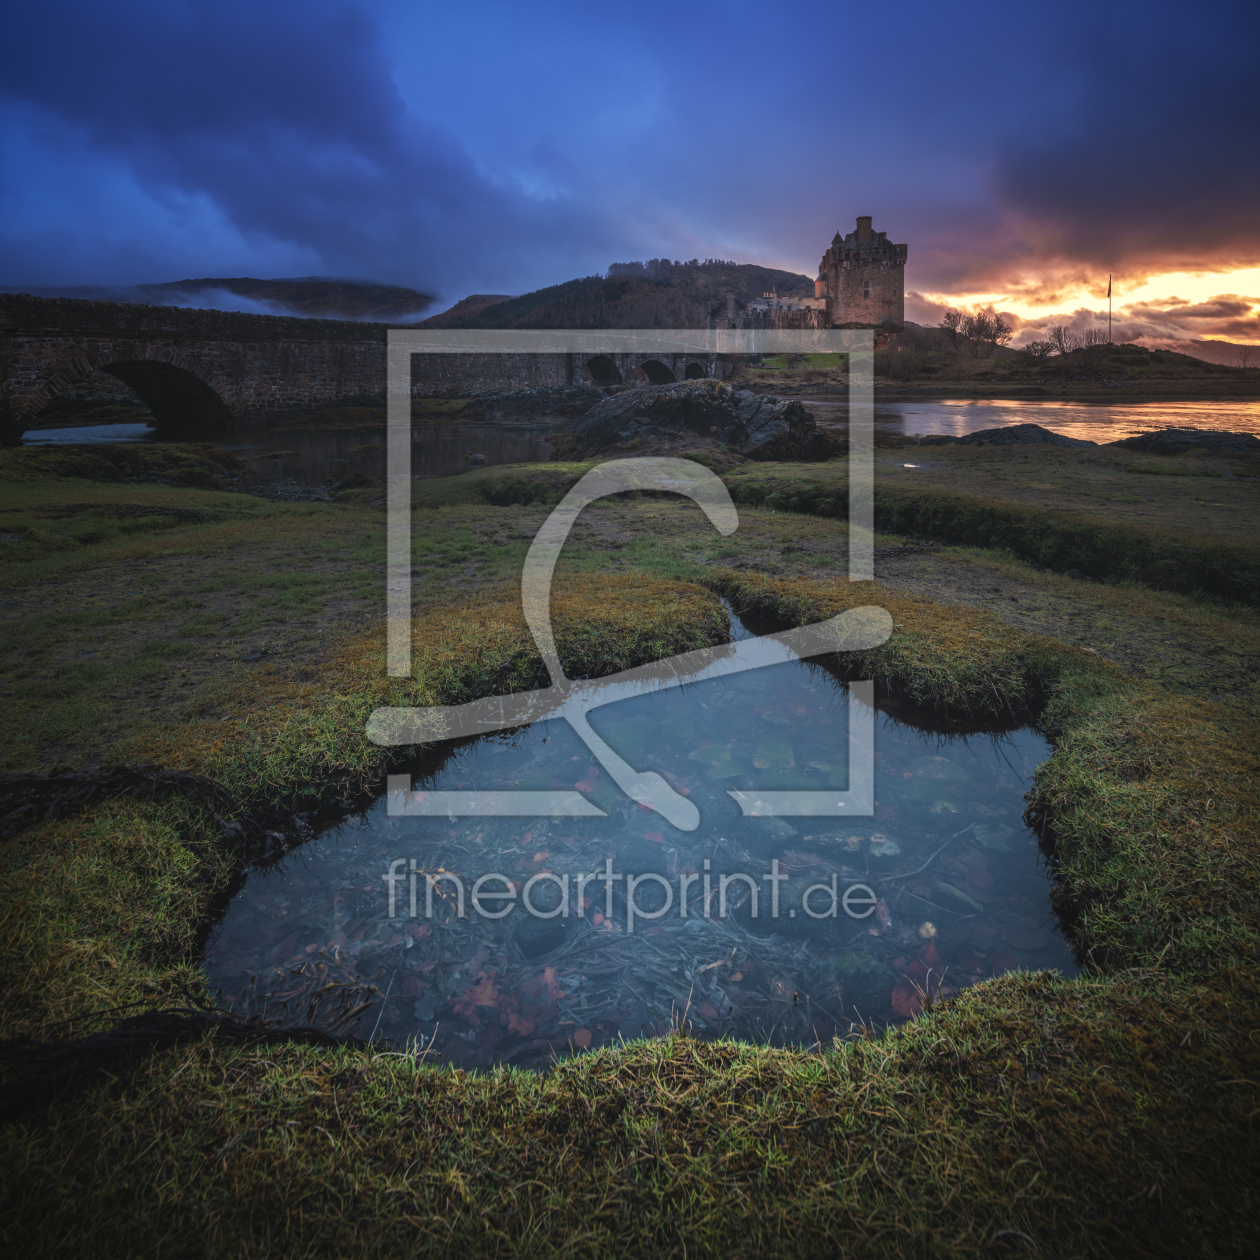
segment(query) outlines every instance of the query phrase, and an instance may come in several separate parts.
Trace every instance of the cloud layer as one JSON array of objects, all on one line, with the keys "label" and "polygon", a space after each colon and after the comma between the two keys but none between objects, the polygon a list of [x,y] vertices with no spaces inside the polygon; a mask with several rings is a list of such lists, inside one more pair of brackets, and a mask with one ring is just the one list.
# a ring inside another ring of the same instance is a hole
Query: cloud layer
[{"label": "cloud layer", "polygon": [[[1090,12],[1089,21],[981,2],[947,10],[914,0],[873,29],[855,3],[792,3],[772,13],[746,2],[669,6],[649,0],[626,12],[560,3],[532,6],[219,0],[209,4],[123,0],[111,7],[50,0],[10,12],[0,64],[0,158],[4,165],[0,284],[131,284],[196,275],[333,274],[377,279],[455,298],[474,291],[521,292],[635,257],[729,257],[811,272],[834,232],[865,212],[910,249],[909,288],[938,295],[1001,292],[1027,305],[1094,293],[1108,271],[1132,281],[1167,270],[1222,270],[1260,262],[1260,169],[1253,129],[1255,14],[1239,3],[1206,3],[1189,19],[1181,6],[1120,4]],[[1255,336],[1243,310],[1225,296],[1194,309],[1147,303],[1126,311],[1127,326]]]}]

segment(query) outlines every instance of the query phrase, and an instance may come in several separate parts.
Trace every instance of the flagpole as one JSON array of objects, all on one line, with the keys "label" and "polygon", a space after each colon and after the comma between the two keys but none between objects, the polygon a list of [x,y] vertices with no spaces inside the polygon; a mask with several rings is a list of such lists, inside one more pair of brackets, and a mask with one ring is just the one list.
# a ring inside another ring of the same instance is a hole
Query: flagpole
[{"label": "flagpole", "polygon": [[1111,294],[1112,286],[1112,277],[1109,273],[1108,295],[1109,305],[1108,345],[1112,344],[1112,298]]}]

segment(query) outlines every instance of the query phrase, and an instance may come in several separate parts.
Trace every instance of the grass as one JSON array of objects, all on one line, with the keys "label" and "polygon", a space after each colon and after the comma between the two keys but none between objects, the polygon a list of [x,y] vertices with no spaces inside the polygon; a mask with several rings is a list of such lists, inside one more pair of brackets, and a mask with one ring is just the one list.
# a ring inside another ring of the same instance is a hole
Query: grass
[{"label": "grass", "polygon": [[[1203,592],[1227,600],[1255,605],[1260,599],[1260,540],[1254,538],[1249,516],[1214,514],[1181,503],[1181,518],[1171,525],[1157,500],[1149,509],[1159,520],[1127,518],[1111,505],[1116,502],[1144,504],[1149,497],[1110,494],[1106,508],[1092,498],[1086,506],[1067,503],[1058,487],[1032,483],[1020,457],[1002,453],[981,462],[965,455],[954,460],[990,471],[999,462],[1013,470],[1008,485],[999,485],[993,475],[964,489],[945,489],[951,479],[900,475],[892,470],[876,476],[875,523],[878,530],[899,534],[921,534],[953,544],[985,548],[1002,547],[1041,567],[1061,570],[1076,568],[1090,577],[1123,579],[1170,592]],[[744,466],[723,477],[737,503],[830,517],[847,517],[848,493],[842,465]],[[1241,513],[1254,496],[1250,484],[1234,488],[1231,500],[1222,506]],[[1047,465],[1075,463],[1049,454],[1036,460],[1035,471],[1044,476]],[[1045,503],[1028,502],[1028,490],[1045,492]],[[1203,519],[1216,529],[1201,528]],[[1065,466],[1060,475],[1073,476]],[[1200,527],[1192,527],[1192,512]]]},{"label": "grass", "polygon": [[1048,975],[1009,975],[882,1039],[810,1055],[677,1037],[578,1056],[541,1077],[507,1070],[479,1076],[430,1068],[415,1057],[278,1047],[232,1052],[207,1041],[147,1060],[129,1087],[104,1086],[8,1143],[3,1194],[12,1245],[25,1251],[131,1254],[138,1238],[185,1253],[269,1255],[762,1255],[957,1256],[977,1254],[1246,1254],[1250,1244],[1256,1147],[1239,1117],[1252,1097],[1243,1081],[1254,1075],[1256,1010],[1246,991],[1206,990],[1149,975],[1065,984]]},{"label": "grass", "polygon": [[[199,1040],[148,1056],[130,1073],[47,1099],[5,1129],[0,1199],[17,1253],[367,1254],[1034,1254],[1247,1254],[1253,1233],[1260,1028],[1256,721],[1240,709],[1173,693],[1057,638],[1017,629],[987,608],[947,605],[883,586],[820,577],[818,562],[844,534],[827,515],[750,507],[730,540],[691,527],[696,510],[649,498],[610,503],[583,514],[559,567],[553,618],[567,672],[598,674],[723,638],[727,620],[716,597],[788,624],[870,601],[890,609],[896,632],[852,667],[908,701],[975,718],[1039,714],[1056,750],[1038,773],[1034,813],[1058,859],[1057,893],[1092,969],[1078,981],[1021,972],[977,985],[885,1036],[800,1052],[673,1036],[575,1056],[541,1076],[508,1070],[474,1076],[427,1063],[416,1053]],[[419,486],[414,678],[383,678],[383,634],[352,590],[378,581],[384,534],[370,504],[239,506],[240,513],[24,562],[13,597],[43,600],[8,659],[14,731],[43,703],[62,725],[99,723],[126,669],[160,671],[147,726],[116,735],[109,753],[212,775],[255,807],[310,808],[375,784],[387,763],[360,733],[377,703],[447,703],[534,683],[539,667],[512,582],[545,502],[487,503],[485,471]],[[4,844],[0,941],[7,1032],[55,1039],[112,1023],[126,1003],[157,1006],[201,993],[197,935],[235,871],[218,826],[191,803],[114,800],[30,828]],[[1124,585],[1086,587],[1110,616],[1162,614],[1189,635],[1255,637],[1254,613]],[[288,595],[310,600],[312,626],[283,640],[237,638],[229,667],[187,628],[266,617]],[[1079,602],[1081,585],[1000,552],[952,551],[948,557]],[[808,470],[750,470],[775,494],[801,494]],[[100,663],[68,658],[85,634],[119,654]],[[553,494],[581,468],[520,471]],[[207,670],[186,692],[171,674],[196,654]],[[201,507],[229,497],[187,488],[178,503]],[[236,658],[252,642],[271,643],[268,656],[248,667]],[[81,573],[102,596],[88,607]]]}]

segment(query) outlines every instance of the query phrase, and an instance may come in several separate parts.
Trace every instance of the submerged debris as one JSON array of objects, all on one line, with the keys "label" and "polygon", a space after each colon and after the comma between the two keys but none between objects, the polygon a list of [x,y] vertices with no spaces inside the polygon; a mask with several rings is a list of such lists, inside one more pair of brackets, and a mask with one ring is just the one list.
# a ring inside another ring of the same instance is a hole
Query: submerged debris
[{"label": "submerged debris", "polygon": [[468,1067],[537,1066],[573,1051],[684,1027],[696,1035],[807,1047],[913,1015],[938,998],[1014,965],[1073,967],[1064,943],[1053,934],[1035,838],[1017,823],[1029,768],[1045,745],[930,736],[882,718],[875,818],[741,817],[727,793],[743,788],[799,790],[847,782],[846,719],[831,675],[800,664],[608,706],[598,721],[599,734],[637,767],[658,773],[699,807],[702,825],[683,833],[620,794],[563,724],[540,725],[467,745],[449,755],[439,776],[414,783],[412,797],[465,788],[576,790],[604,810],[605,818],[389,816],[384,802],[250,878],[207,950],[206,975],[226,1009],[282,1024],[420,1044],[427,1053]]}]

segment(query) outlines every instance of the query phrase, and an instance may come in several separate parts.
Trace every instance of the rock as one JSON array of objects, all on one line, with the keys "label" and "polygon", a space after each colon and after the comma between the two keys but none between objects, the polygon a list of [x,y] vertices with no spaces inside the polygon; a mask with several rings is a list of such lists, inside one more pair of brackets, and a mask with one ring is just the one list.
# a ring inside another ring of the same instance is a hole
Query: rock
[{"label": "rock", "polygon": [[484,454],[478,453],[470,453],[465,456],[466,463],[471,467],[480,467],[486,464],[487,458]]},{"label": "rock", "polygon": [[1014,834],[1013,829],[1008,826],[977,823],[972,828],[975,839],[985,848],[992,851],[1007,851],[1009,847],[1007,841],[1010,836]]},{"label": "rock", "polygon": [[565,387],[527,387],[491,392],[474,396],[458,414],[458,422],[463,423],[475,420],[500,423],[537,421],[555,417],[572,418],[584,415],[594,406],[608,397],[632,387],[578,384]]},{"label": "rock", "polygon": [[370,484],[369,479],[362,472],[351,472],[332,487],[332,491],[336,492],[365,487]]},{"label": "rock", "polygon": [[1095,442],[1084,439],[1076,439],[1058,434],[1032,422],[983,430],[958,438],[940,435],[920,439],[919,446],[951,444],[972,445],[1045,444],[1063,447],[1083,448],[1098,446]]},{"label": "rock", "polygon": [[899,844],[880,833],[876,833],[871,836],[870,841],[869,855],[873,859],[894,858],[902,852]]},{"label": "rock", "polygon": [[1216,452],[1260,453],[1260,439],[1253,434],[1221,430],[1178,427],[1167,427],[1162,429],[1119,440],[1109,445],[1152,454],[1169,455],[1180,454],[1195,448]]},{"label": "rock", "polygon": [[629,389],[602,400],[580,419],[571,423],[551,437],[554,459],[586,459],[601,454],[640,454],[702,439],[754,460],[821,461],[843,452],[845,446],[819,428],[808,410],[797,400],[785,400],[737,389],[722,381],[706,379]]}]

